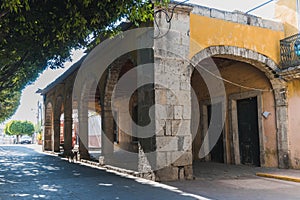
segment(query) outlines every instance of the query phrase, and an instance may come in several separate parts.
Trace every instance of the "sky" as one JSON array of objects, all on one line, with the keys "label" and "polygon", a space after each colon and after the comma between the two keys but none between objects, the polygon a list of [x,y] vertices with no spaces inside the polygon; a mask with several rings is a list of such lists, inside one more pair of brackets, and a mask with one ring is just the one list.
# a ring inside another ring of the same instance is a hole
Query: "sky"
[{"label": "sky", "polygon": [[[66,63],[64,69],[50,70],[52,69],[46,69],[39,77],[34,83],[28,86],[23,90],[21,98],[21,103],[17,111],[13,117],[9,120],[13,119],[20,120],[29,120],[36,124],[37,118],[37,105],[38,101],[43,102],[41,95],[35,93],[39,88],[42,89],[52,82],[69,68],[70,66],[81,58],[83,54],[83,50],[79,50],[77,51],[73,51],[73,62]],[[201,5],[222,10],[232,11],[237,10],[245,12],[259,5],[268,1],[269,0],[191,0],[187,3],[192,3]],[[272,2],[250,13],[264,18],[271,19],[273,18],[274,14],[275,1]]]}]

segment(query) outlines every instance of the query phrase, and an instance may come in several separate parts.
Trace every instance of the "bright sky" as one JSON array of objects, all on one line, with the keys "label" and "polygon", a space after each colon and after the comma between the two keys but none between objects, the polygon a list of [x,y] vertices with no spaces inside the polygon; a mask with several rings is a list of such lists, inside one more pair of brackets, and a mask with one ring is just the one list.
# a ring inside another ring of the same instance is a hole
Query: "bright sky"
[{"label": "bright sky", "polygon": [[[53,81],[65,71],[73,64],[71,63],[66,63],[64,69],[54,70],[49,69],[45,70],[43,74],[39,77],[35,83],[26,87],[23,91],[21,99],[21,103],[15,115],[10,119],[27,120],[31,121],[36,124],[37,118],[37,103],[38,101],[42,102],[42,97],[38,94],[34,93],[40,88],[42,89],[44,88]],[[193,3],[213,8],[230,11],[238,10],[244,12],[245,12],[267,1],[268,0],[190,0],[189,3]],[[255,11],[250,13],[251,14],[259,16],[266,18],[272,19],[274,15],[274,9],[275,1],[260,8]],[[82,56],[83,52],[82,50],[73,52],[73,62],[76,62]]]}]

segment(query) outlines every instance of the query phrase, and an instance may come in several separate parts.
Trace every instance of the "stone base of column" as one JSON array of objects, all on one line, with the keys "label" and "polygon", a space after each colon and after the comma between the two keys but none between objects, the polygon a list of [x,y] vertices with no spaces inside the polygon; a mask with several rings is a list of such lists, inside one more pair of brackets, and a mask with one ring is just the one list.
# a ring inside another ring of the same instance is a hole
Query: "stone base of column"
[{"label": "stone base of column", "polygon": [[52,141],[50,140],[45,140],[44,143],[44,148],[42,148],[46,151],[52,151]]},{"label": "stone base of column", "polygon": [[60,145],[54,145],[54,152],[55,152],[59,153],[60,151]]},{"label": "stone base of column", "polygon": [[155,171],[155,181],[168,181],[185,180],[192,180],[193,178],[193,169],[192,165],[180,166],[171,166],[173,165]]}]

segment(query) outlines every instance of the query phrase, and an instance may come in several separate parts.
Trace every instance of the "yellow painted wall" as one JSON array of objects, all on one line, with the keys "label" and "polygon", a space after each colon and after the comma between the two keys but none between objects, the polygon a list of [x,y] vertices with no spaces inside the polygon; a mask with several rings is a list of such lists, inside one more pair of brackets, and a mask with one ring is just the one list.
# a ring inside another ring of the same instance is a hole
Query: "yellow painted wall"
[{"label": "yellow painted wall", "polygon": [[279,0],[276,2],[275,11],[275,18],[279,20],[284,24],[285,34],[286,37],[293,35],[297,33],[298,33],[296,7],[296,0]]},{"label": "yellow painted wall", "polygon": [[[272,114],[266,119],[262,118],[263,136],[265,150],[264,155],[265,162],[264,167],[277,167],[278,165],[277,153],[276,130],[276,126],[275,105],[273,92],[267,91],[262,93],[262,111],[268,111]],[[222,77],[237,84],[249,87],[257,88],[265,90],[271,90],[271,85],[267,77],[260,71],[254,67],[250,65],[245,63],[238,62],[230,66],[222,68],[219,67],[220,72]],[[206,85],[203,80],[199,73],[194,71],[191,81],[192,86],[198,98],[199,102],[201,101],[211,99],[207,89]],[[241,88],[228,83],[224,83],[227,97],[232,94],[237,94],[252,91],[245,89]],[[226,152],[229,159],[232,154],[231,152],[232,148],[230,147],[231,143],[229,129],[229,120],[228,115],[225,123],[228,125],[224,129],[228,139],[226,142],[227,147]],[[195,139],[193,144],[194,154],[198,155],[197,151],[199,151],[202,142],[201,139],[201,126],[198,130],[197,136]],[[228,107],[227,109],[227,115],[229,112]],[[234,74],[238,74],[238,76],[233,76]]]},{"label": "yellow painted wall", "polygon": [[190,55],[191,57],[200,51],[210,46],[221,45],[235,46],[252,50],[267,56],[272,59],[277,63],[279,63],[280,55],[279,40],[284,38],[284,34],[283,32],[252,26],[235,23],[218,19],[201,16],[194,14],[190,14]]},{"label": "yellow painted wall", "polygon": [[300,169],[300,143],[299,145],[300,139],[300,87],[300,79],[296,79],[288,83],[288,117],[289,125],[288,129],[290,156],[291,163],[293,168],[297,168]]}]

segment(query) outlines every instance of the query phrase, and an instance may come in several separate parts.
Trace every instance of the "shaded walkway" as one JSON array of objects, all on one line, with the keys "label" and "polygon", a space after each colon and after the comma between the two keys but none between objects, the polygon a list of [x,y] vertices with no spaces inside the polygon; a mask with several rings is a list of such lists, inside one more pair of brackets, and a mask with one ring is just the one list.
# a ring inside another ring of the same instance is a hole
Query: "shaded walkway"
[{"label": "shaded walkway", "polygon": [[137,178],[131,179],[101,170],[88,167],[78,164],[70,163],[55,156],[51,156],[38,152],[26,145],[21,146],[0,146],[0,199],[80,199],[197,199],[189,194],[181,192],[172,187]]},{"label": "shaded walkway", "polygon": [[280,200],[284,199],[293,200],[299,199],[300,195],[300,183],[291,182],[267,178],[264,178],[256,176],[257,172],[265,173],[282,174],[291,175],[300,177],[300,170],[269,168],[253,167],[242,165],[231,165],[209,162],[194,162],[194,171],[195,181],[168,182],[167,184],[178,188],[183,191],[201,195],[207,198],[213,199],[248,200],[264,200],[269,199],[276,200]]}]

